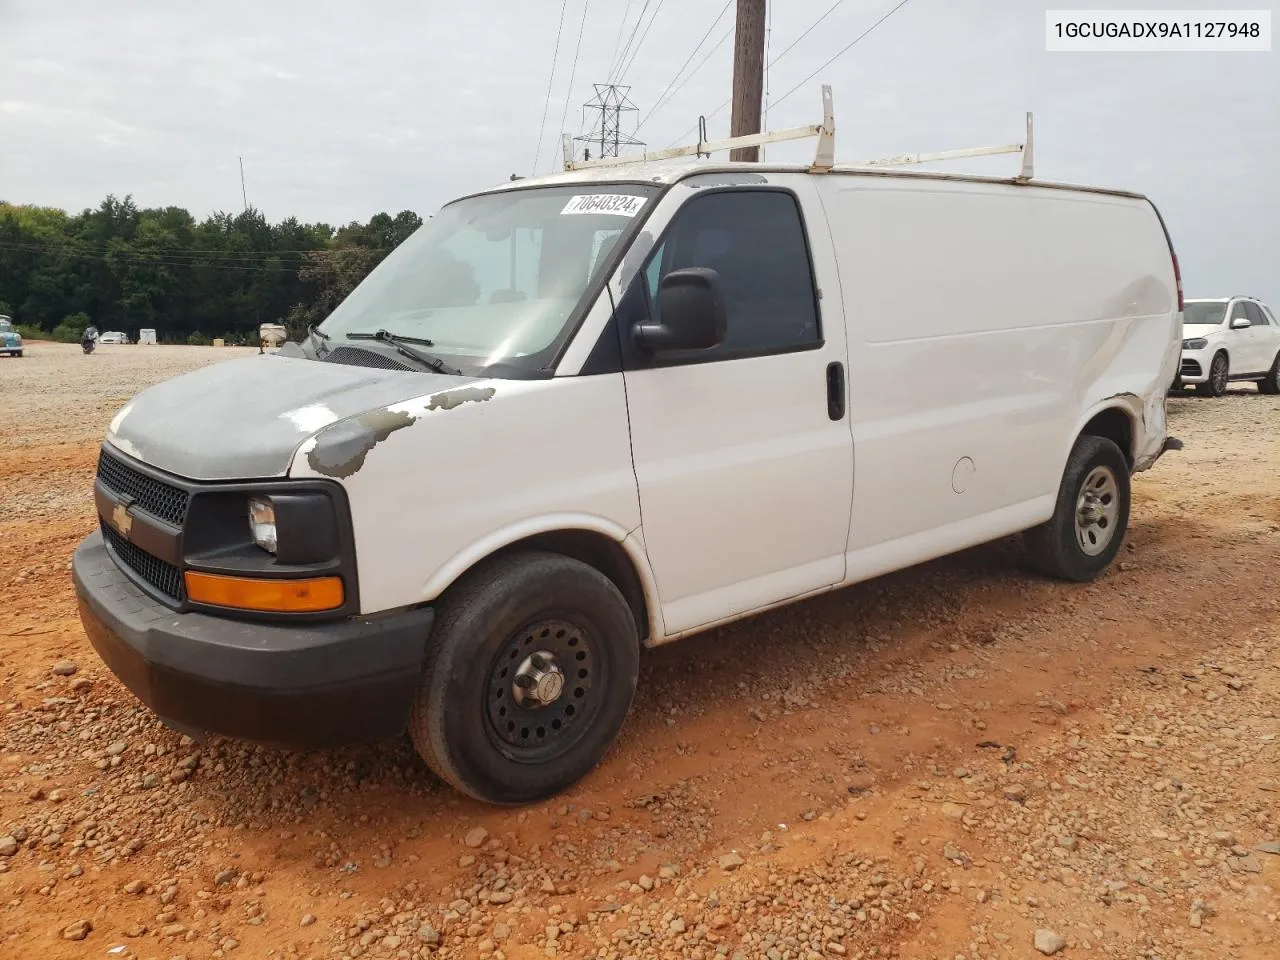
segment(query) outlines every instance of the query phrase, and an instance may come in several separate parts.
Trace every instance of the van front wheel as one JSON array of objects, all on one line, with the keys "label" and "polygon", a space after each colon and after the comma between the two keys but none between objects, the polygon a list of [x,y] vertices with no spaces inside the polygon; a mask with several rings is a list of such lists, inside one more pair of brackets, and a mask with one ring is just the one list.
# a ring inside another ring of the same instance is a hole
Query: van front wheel
[{"label": "van front wheel", "polygon": [[507,555],[468,573],[445,597],[429,639],[424,676],[410,719],[410,734],[417,751],[436,774],[463,793],[493,804],[522,804],[544,799],[572,785],[596,766],[614,742],[629,710],[638,679],[639,647],[634,616],[615,584],[593,567],[557,554],[531,551]]},{"label": "van front wheel", "polygon": [[1054,514],[1048,522],[1025,532],[1024,539],[1032,566],[1046,575],[1070,581],[1086,582],[1095,578],[1111,563],[1121,546],[1129,518],[1130,504],[1130,474],[1127,462],[1119,447],[1110,439],[1087,435],[1079,438],[1068,460],[1060,486]]}]

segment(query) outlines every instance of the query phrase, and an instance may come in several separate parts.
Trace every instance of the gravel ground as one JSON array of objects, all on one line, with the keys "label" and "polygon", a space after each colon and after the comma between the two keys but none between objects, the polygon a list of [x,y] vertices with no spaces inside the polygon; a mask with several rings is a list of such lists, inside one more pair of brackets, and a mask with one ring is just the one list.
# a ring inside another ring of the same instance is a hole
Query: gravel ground
[{"label": "gravel ground", "polygon": [[620,745],[596,774],[561,798],[519,810],[494,810],[460,798],[436,782],[404,743],[297,755],[217,739],[202,747],[160,726],[103,668],[80,631],[66,570],[71,549],[93,524],[89,492],[97,444],[112,414],[141,386],[232,354],[231,349],[110,347],[84,358],[75,347],[34,344],[22,361],[0,361],[0,388],[8,429],[0,440],[0,583],[7,589],[0,648],[0,957],[544,958],[916,958],[1280,958],[1280,597],[1275,586],[1280,547],[1280,401],[1241,387],[1220,400],[1172,399],[1171,424],[1187,446],[1136,480],[1131,533],[1120,563],[1099,583],[1075,588],[1027,574],[1015,541],[1003,541],[648,653],[637,703]]}]

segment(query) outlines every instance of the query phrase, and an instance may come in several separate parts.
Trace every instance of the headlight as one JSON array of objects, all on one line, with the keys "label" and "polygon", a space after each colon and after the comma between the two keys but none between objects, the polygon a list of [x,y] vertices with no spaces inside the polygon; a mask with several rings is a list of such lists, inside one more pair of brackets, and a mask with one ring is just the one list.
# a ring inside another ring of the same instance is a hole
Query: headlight
[{"label": "headlight", "polygon": [[1202,349],[1207,346],[1207,339],[1201,338],[1195,338],[1197,339],[1184,340],[1182,345],[1183,349],[1196,350]]},{"label": "headlight", "polygon": [[251,497],[248,503],[248,516],[251,535],[254,543],[261,548],[273,554],[277,553],[277,535],[275,511],[274,506],[270,499],[263,497]]}]

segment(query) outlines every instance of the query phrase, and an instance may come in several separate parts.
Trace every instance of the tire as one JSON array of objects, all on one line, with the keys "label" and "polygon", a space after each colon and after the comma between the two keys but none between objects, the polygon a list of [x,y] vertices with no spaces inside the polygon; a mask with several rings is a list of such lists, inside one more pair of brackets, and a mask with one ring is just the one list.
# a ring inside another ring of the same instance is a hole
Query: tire
[{"label": "tire", "polygon": [[[1074,582],[1087,582],[1096,578],[1111,563],[1121,546],[1127,527],[1130,509],[1130,470],[1125,456],[1112,440],[1085,434],[1079,438],[1068,459],[1058,494],[1054,513],[1050,520],[1024,533],[1024,541],[1032,566],[1045,575]],[[1090,522],[1080,523],[1086,507],[1089,512]]]},{"label": "tire", "polygon": [[1211,363],[1208,380],[1202,384],[1197,384],[1196,391],[1199,395],[1209,397],[1220,397],[1224,395],[1227,388],[1229,372],[1229,362],[1225,353],[1220,352],[1215,354]]},{"label": "tire", "polygon": [[1280,353],[1278,353],[1272,364],[1268,373],[1265,378],[1258,382],[1258,388],[1260,392],[1264,394],[1275,395],[1280,394]]},{"label": "tire", "polygon": [[[409,732],[417,752],[437,775],[464,794],[492,804],[515,805],[545,799],[573,785],[597,765],[615,741],[632,703],[638,679],[639,642],[633,613],[613,582],[590,566],[556,553],[523,552],[501,557],[468,574],[452,588],[441,605],[428,643],[424,676],[410,717]],[[551,654],[551,670],[537,660],[537,653]],[[561,690],[549,676],[559,672]]]}]

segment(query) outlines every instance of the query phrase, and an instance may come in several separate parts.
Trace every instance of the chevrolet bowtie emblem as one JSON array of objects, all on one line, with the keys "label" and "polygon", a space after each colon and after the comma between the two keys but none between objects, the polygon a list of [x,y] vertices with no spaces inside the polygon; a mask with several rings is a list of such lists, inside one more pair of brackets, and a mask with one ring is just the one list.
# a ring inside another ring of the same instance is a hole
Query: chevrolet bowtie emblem
[{"label": "chevrolet bowtie emblem", "polygon": [[111,520],[112,524],[119,533],[128,540],[132,523],[132,518],[126,505],[122,504],[117,504],[112,511]]}]

